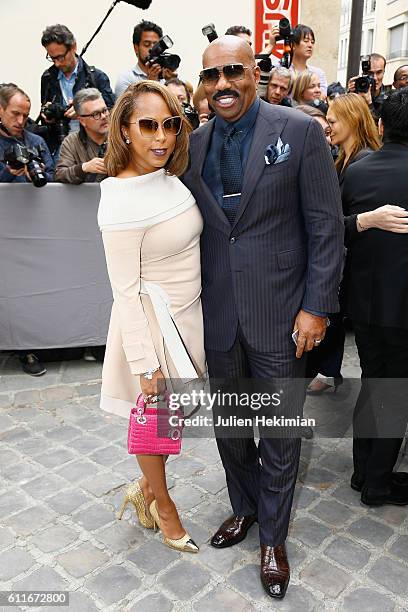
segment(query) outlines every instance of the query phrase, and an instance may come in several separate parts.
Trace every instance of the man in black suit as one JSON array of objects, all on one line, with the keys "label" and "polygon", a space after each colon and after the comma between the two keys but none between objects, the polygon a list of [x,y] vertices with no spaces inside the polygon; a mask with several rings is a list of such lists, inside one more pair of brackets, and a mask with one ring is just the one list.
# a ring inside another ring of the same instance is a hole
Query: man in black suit
[{"label": "man in black suit", "polygon": [[[351,481],[352,488],[361,492],[361,501],[371,507],[385,504],[408,505],[408,474],[393,472],[407,424],[408,370],[408,202],[408,87],[391,94],[382,106],[380,128],[383,132],[384,144],[381,149],[350,167],[345,175],[343,203],[349,215],[346,219],[346,242],[350,264],[349,295],[349,315],[353,321],[362,371],[362,387],[355,407],[353,448],[354,472]],[[375,219],[381,211],[389,209],[395,216],[388,224],[389,231],[380,230]]]},{"label": "man in black suit", "polygon": [[[191,165],[183,179],[196,198],[204,219],[204,228],[201,241],[202,263],[202,294],[206,355],[211,379],[262,379],[268,382],[278,379],[301,379],[304,374],[304,353],[320,343],[325,334],[327,313],[339,310],[337,297],[343,253],[343,221],[337,177],[321,126],[305,115],[283,107],[270,105],[257,98],[256,90],[259,74],[251,47],[237,36],[224,36],[211,43],[204,53],[201,77],[209,103],[217,117],[195,131],[191,138]],[[256,519],[259,523],[261,552],[261,581],[269,596],[283,598],[290,578],[285,546],[300,453],[300,437],[271,437],[273,431],[260,427],[260,444],[256,447],[252,428],[245,439],[237,428],[234,438],[225,438],[216,431],[218,447],[225,470],[233,514],[220,528],[210,542],[215,548],[223,548],[241,542]],[[299,394],[293,399],[303,405],[304,384]],[[298,329],[297,351],[291,336]]]}]

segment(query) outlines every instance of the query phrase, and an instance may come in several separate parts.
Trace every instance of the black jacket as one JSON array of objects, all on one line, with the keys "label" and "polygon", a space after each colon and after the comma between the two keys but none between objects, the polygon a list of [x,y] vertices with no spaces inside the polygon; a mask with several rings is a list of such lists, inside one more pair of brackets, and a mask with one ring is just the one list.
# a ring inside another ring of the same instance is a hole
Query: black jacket
[{"label": "black jacket", "polygon": [[[399,234],[376,229],[371,229],[358,233],[354,217],[350,216],[346,225],[346,245],[348,249],[349,270],[350,274],[349,281],[348,313],[353,320],[364,324],[408,329],[408,234]],[[395,143],[387,143],[380,149],[350,167],[346,173],[343,186],[343,205],[347,215],[355,215],[373,210],[385,204],[395,204],[408,209],[408,146]]]},{"label": "black jacket", "polygon": [[[109,78],[104,72],[92,66],[89,66],[81,57],[77,58],[79,62],[77,78],[73,89],[74,95],[78,91],[84,88],[95,87],[100,91],[108,108],[111,108],[115,102],[115,96],[111,89]],[[41,103],[51,102],[64,103],[59,84],[58,77],[59,70],[53,65],[42,74],[41,81]]]}]

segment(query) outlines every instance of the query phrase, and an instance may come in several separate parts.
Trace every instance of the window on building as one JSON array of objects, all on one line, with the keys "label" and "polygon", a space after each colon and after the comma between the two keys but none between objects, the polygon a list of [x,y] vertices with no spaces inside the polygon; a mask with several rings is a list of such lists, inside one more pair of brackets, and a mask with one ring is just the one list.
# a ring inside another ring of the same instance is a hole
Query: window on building
[{"label": "window on building", "polygon": [[373,51],[373,43],[374,31],[373,29],[369,29],[367,35],[366,54],[366,55],[370,55]]},{"label": "window on building", "polygon": [[350,0],[342,0],[341,9],[341,26],[346,26],[349,21],[349,8]]},{"label": "window on building", "polygon": [[405,24],[401,24],[389,29],[389,51],[388,55],[389,59],[397,58],[404,55],[405,51],[403,48],[404,30]]},{"label": "window on building", "polygon": [[347,64],[347,39],[341,39],[340,43],[339,58],[339,69],[345,68]]}]

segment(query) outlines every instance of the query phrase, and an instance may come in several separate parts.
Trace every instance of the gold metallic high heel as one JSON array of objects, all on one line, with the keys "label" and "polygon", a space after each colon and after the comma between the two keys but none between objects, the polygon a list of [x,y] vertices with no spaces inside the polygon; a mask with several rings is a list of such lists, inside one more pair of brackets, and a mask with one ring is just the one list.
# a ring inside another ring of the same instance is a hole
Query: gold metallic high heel
[{"label": "gold metallic high heel", "polygon": [[129,485],[126,490],[124,501],[117,515],[117,519],[121,520],[126,507],[129,502],[133,503],[139,521],[141,525],[149,529],[153,529],[154,525],[154,519],[149,515],[143,494],[139,482]]},{"label": "gold metallic high heel", "polygon": [[[191,538],[187,531],[182,538],[178,539],[174,539],[168,538],[163,534],[163,543],[167,546],[176,550],[182,552],[198,553],[199,548]],[[154,527],[155,531],[157,527],[161,530],[160,519],[157,510],[156,503],[155,499],[151,504],[149,510],[153,519]]]}]

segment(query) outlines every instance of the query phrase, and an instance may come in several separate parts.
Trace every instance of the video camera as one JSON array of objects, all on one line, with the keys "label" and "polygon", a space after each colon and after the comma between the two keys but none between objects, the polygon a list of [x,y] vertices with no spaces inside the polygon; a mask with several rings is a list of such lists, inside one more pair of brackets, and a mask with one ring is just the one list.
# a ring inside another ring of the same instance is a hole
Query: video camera
[{"label": "video camera", "polygon": [[362,76],[358,77],[355,81],[355,93],[367,93],[371,88],[375,86],[375,81],[374,77],[370,75],[371,69],[371,62],[370,58],[362,60],[361,64],[362,72]]},{"label": "video camera", "polygon": [[14,170],[19,170],[26,167],[32,182],[35,187],[41,187],[47,184],[47,179],[44,171],[41,165],[42,161],[41,155],[35,150],[28,149],[25,145],[15,142],[4,152],[4,163]]},{"label": "video camera", "polygon": [[179,55],[167,53],[165,52],[173,46],[173,42],[169,36],[163,36],[156,44],[151,47],[146,63],[149,65],[157,64],[172,71],[176,71],[180,65],[181,59]]}]

